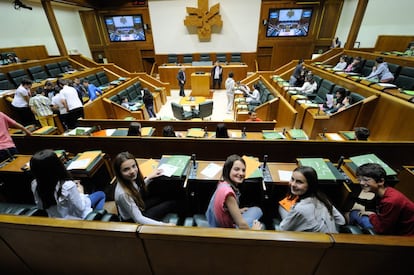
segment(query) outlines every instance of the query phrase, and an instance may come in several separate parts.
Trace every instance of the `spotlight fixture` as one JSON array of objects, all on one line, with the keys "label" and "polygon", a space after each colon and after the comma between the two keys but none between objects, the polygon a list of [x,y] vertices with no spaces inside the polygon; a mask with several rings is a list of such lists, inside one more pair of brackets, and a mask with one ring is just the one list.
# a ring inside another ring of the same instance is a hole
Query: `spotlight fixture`
[{"label": "spotlight fixture", "polygon": [[13,1],[14,9],[19,10],[21,8],[32,10],[32,7],[26,5],[19,0],[15,0]]}]

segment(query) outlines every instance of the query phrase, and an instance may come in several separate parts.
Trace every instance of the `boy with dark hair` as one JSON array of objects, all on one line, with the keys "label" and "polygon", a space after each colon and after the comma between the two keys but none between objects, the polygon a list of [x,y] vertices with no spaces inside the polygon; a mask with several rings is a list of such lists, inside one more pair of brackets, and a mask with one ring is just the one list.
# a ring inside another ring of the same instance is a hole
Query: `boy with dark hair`
[{"label": "boy with dark hair", "polygon": [[362,141],[366,141],[370,135],[370,130],[364,127],[356,127],[355,130],[355,134],[356,140]]},{"label": "boy with dark hair", "polygon": [[351,210],[350,215],[350,223],[356,223],[365,229],[372,228],[377,234],[398,235],[414,235],[414,203],[399,191],[391,187],[387,186],[385,182],[386,172],[379,164],[373,163],[366,163],[357,168],[356,175],[361,186],[363,192],[371,192],[375,194],[376,206],[376,212],[356,210]]}]

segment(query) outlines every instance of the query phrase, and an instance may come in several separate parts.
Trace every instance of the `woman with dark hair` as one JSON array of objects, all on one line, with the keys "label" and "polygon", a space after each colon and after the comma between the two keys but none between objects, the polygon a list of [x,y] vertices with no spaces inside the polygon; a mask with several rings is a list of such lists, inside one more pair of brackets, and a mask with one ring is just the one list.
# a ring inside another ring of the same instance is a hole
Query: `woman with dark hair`
[{"label": "woman with dark hair", "polygon": [[364,79],[370,80],[376,82],[386,83],[390,83],[394,80],[394,76],[389,70],[387,62],[384,61],[383,57],[377,57],[375,66],[372,68],[372,72]]},{"label": "woman with dark hair", "polygon": [[[334,207],[325,194],[319,191],[317,173],[312,167],[302,166],[297,168],[293,171],[289,186],[288,197],[295,198],[296,202],[282,220],[277,229],[287,231],[302,231],[313,232],[336,233],[338,232],[336,225],[341,225],[345,224],[345,220],[341,213]],[[280,213],[283,218],[284,214]]]},{"label": "woman with dark hair", "polygon": [[131,122],[129,127],[128,130],[127,136],[141,136],[141,124],[138,122]]},{"label": "woman with dark hair", "polygon": [[153,100],[153,96],[151,92],[146,88],[144,88],[143,91],[143,101],[145,105],[145,106],[150,118],[156,117],[156,116],[153,105],[154,104]]},{"label": "woman with dark hair", "polygon": [[125,221],[129,221],[142,224],[161,225],[174,225],[157,221],[161,219],[167,214],[175,210],[176,201],[163,201],[157,198],[149,198],[147,192],[147,185],[150,184],[153,179],[162,175],[162,170],[156,168],[149,176],[144,179],[137,162],[134,156],[128,152],[121,152],[114,158],[113,167],[117,180],[115,188],[115,200],[121,220]]},{"label": "woman with dark hair", "polygon": [[226,125],[224,123],[220,123],[217,125],[216,132],[216,138],[229,138],[228,131]]},{"label": "woman with dark hair", "polygon": [[177,136],[174,130],[173,126],[169,125],[166,125],[163,129],[163,137],[177,137]]},{"label": "woman with dark hair", "polygon": [[84,219],[92,210],[92,208],[99,210],[103,209],[105,201],[105,192],[99,191],[89,194],[84,194],[83,186],[80,183],[73,180],[63,163],[53,150],[47,149],[38,152],[33,155],[30,161],[30,168],[32,173],[35,178],[32,183],[32,191],[34,195],[34,199],[38,208],[46,210],[50,217],[73,219]]},{"label": "woman with dark hair", "polygon": [[262,224],[257,220],[263,215],[262,211],[259,207],[239,208],[239,201],[240,193],[237,186],[243,182],[245,177],[246,165],[244,159],[237,155],[232,155],[227,158],[223,167],[222,178],[218,183],[217,188],[210,201],[206,214],[207,219],[210,227],[240,228],[241,229],[254,229],[258,230],[262,228]]}]

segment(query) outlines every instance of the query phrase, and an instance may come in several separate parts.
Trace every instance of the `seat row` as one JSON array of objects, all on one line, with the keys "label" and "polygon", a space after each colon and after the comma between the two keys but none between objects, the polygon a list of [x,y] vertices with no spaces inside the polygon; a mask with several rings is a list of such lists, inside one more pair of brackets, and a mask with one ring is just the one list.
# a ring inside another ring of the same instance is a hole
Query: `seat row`
[{"label": "seat row", "polygon": [[[169,54],[167,58],[167,62],[170,63],[191,63],[196,60],[194,59],[192,54],[183,54],[181,59],[177,54]],[[227,58],[227,54],[225,53],[218,53],[214,56],[216,56],[216,60],[222,62],[222,63],[231,62],[242,62],[241,53],[231,53],[230,58],[230,59]],[[201,53],[198,61],[205,61],[203,62],[213,61],[211,55],[208,53]]]},{"label": "seat row", "polygon": [[109,97],[110,100],[120,105],[122,104],[122,99],[127,97],[128,101],[128,102],[135,103],[141,101],[142,101],[142,96],[141,89],[142,91],[142,86],[140,81],[137,81],[126,88],[122,90],[116,94]]},{"label": "seat row", "polygon": [[[399,88],[406,90],[414,90],[414,67],[402,66],[395,64],[391,63],[387,63],[388,67],[390,71],[394,76],[394,81],[391,83],[394,84]],[[375,60],[367,59],[368,60],[362,59],[361,62],[361,76],[365,77],[369,75],[372,71],[372,69],[375,65]]]},{"label": "seat row", "polygon": [[59,62],[45,64],[44,67],[40,65],[29,67],[27,70],[23,69],[12,70],[7,73],[8,77],[3,73],[0,73],[0,90],[6,90],[16,88],[18,87],[23,79],[30,79],[36,82],[39,82],[48,78],[55,78],[61,76],[63,74],[73,70],[68,60],[64,60]]}]

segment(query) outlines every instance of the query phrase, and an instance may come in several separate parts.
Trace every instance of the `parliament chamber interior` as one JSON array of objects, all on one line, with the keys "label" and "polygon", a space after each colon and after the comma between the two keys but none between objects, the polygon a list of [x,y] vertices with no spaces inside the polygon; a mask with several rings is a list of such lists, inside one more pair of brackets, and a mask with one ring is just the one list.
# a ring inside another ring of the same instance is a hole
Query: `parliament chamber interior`
[{"label": "parliament chamber interior", "polygon": [[[10,135],[19,153],[7,155],[0,165],[0,265],[5,274],[42,274],[55,272],[93,274],[100,272],[155,274],[266,274],[387,274],[410,274],[414,245],[413,237],[381,234],[350,224],[338,226],[338,233],[279,231],[277,227],[279,205],[288,192],[293,170],[301,166],[311,166],[316,171],[320,189],[343,216],[357,205],[375,211],[376,198],[362,191],[356,168],[366,163],[377,163],[386,170],[386,183],[414,202],[414,133],[412,119],[414,114],[414,36],[385,33],[375,36],[375,46],[363,48],[355,47],[369,0],[355,0],[354,19],[340,47],[332,47],[345,0],[295,1],[256,0],[258,27],[254,51],[243,51],[235,45],[220,50],[208,50],[207,43],[215,49],[214,39],[227,35],[232,23],[228,14],[230,5],[243,5],[221,1],[120,1],[116,3],[105,1],[66,0],[62,9],[75,8],[90,53],[86,54],[69,50],[58,24],[60,13],[55,1],[36,1],[13,1],[14,8],[30,12],[29,5],[44,12],[59,54],[51,54],[48,45],[17,45],[0,48],[0,111],[20,123],[32,133],[29,137],[22,129],[10,127],[5,135]],[[87,195],[101,190],[107,195],[104,209],[91,211],[84,219],[48,218],[48,213],[36,204],[32,189],[34,177],[30,165],[32,156],[43,149],[52,149],[63,163],[72,178],[80,181]],[[148,185],[148,195],[177,202],[176,210],[159,220],[174,226],[161,226],[121,221],[119,206],[115,203],[117,176],[114,166],[118,153],[126,151],[133,155],[144,178],[152,177],[154,169],[160,168],[165,171]],[[245,179],[238,187],[240,208],[258,206],[262,211],[263,230],[248,230],[232,228],[213,228],[206,225],[206,210],[224,171],[225,159],[232,154],[239,154],[246,163]],[[100,90],[93,99],[87,91],[81,97],[83,116],[75,121],[74,127],[56,110],[49,117],[53,124],[42,125],[39,118],[25,125],[23,113],[13,105],[16,92],[25,80],[30,80],[32,93],[58,83],[86,82]],[[192,50],[159,52],[156,24],[158,14],[151,10],[163,6],[184,11],[177,28],[195,40]],[[303,93],[291,82],[301,59],[303,72],[310,75],[316,86],[311,93]],[[369,77],[381,57],[394,77],[390,82],[373,81]],[[332,113],[325,105],[341,90],[345,91],[351,103]],[[229,112],[225,86],[230,72],[235,80],[234,97]],[[359,71],[333,69],[344,56],[349,67],[358,59]],[[260,98],[252,104],[241,88],[259,89]],[[221,66],[222,84],[215,90],[214,77],[216,60]],[[228,137],[217,137],[220,124],[225,125]],[[186,81],[183,85],[176,80],[184,67]],[[131,135],[131,125],[139,125],[139,135]],[[144,90],[151,95],[152,107],[148,107]],[[364,139],[358,136],[362,128],[370,131]],[[261,121],[248,119],[253,111]],[[174,128],[174,136],[166,136],[165,131]],[[184,97],[178,95],[181,84],[186,93]]]}]

